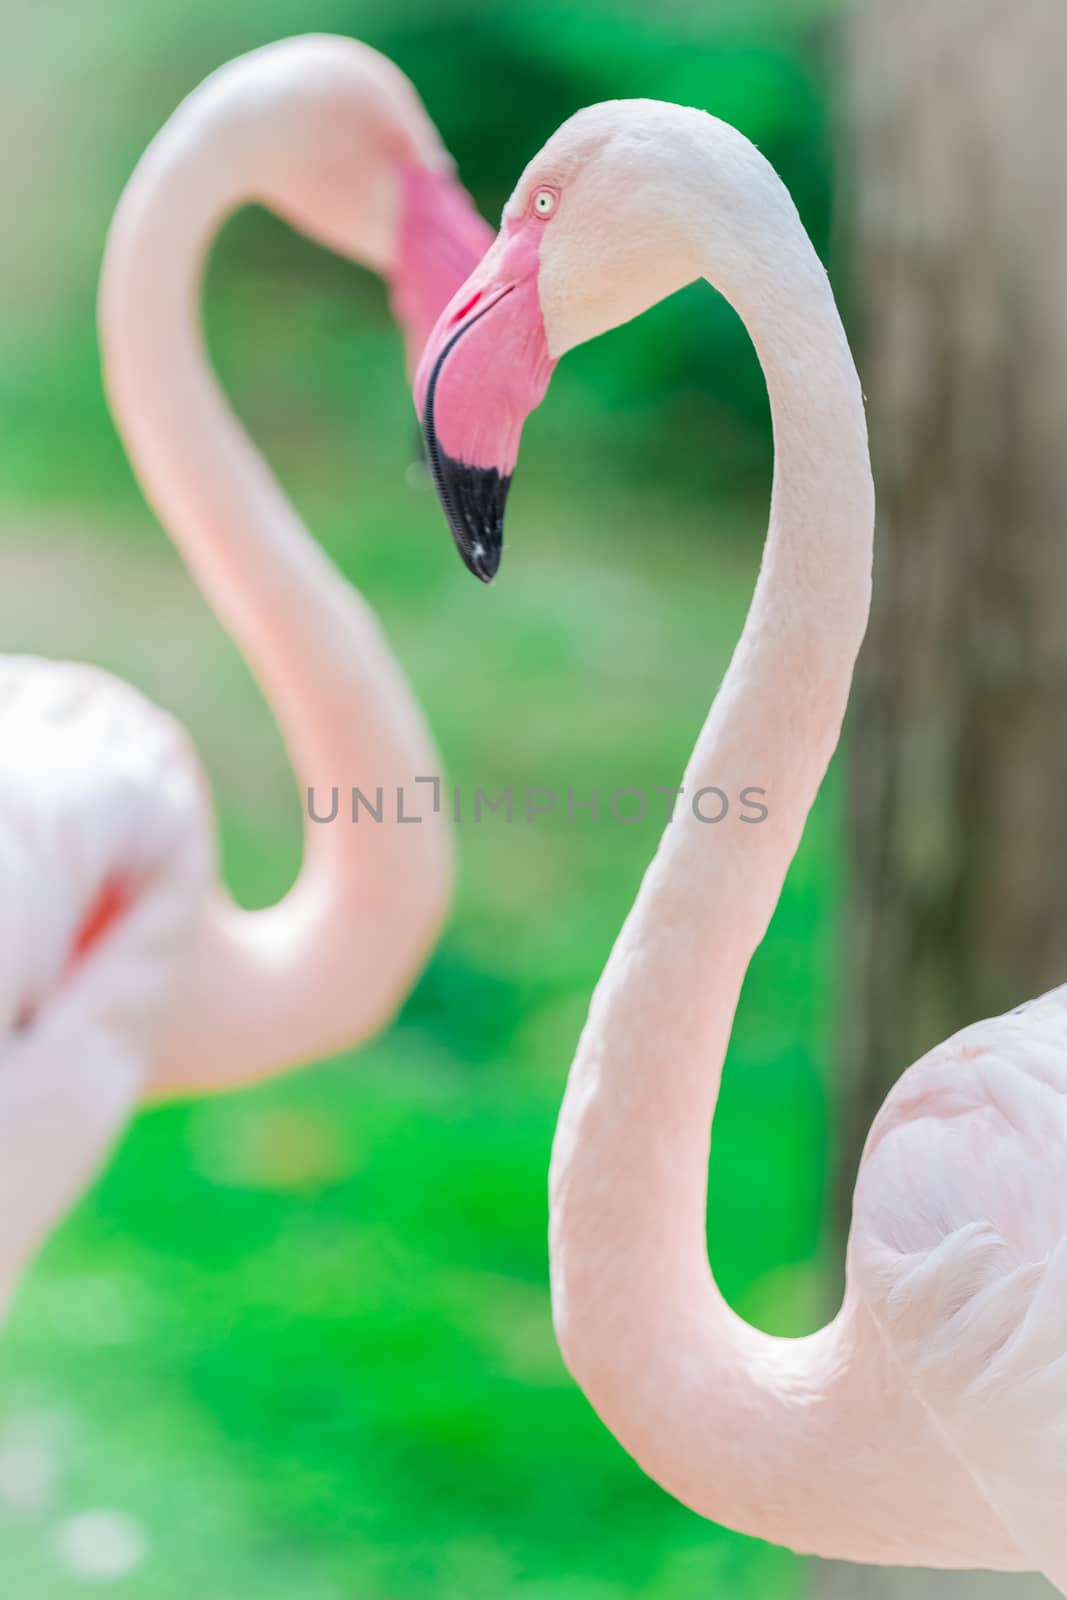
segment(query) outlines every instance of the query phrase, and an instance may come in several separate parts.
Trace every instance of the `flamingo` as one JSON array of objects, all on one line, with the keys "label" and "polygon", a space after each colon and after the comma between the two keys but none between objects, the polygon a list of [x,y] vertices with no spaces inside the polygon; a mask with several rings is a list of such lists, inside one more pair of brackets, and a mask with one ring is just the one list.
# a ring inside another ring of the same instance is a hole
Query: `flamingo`
[{"label": "flamingo", "polygon": [[[387,1022],[422,966],[446,913],[451,877],[450,834],[412,782],[440,770],[421,712],[369,606],[321,554],[229,409],[208,366],[197,324],[200,273],[212,236],[235,206],[258,199],[318,239],[384,274],[413,361],[440,308],[492,238],[457,181],[437,133],[407,79],[379,53],[349,39],[310,36],[277,43],[227,64],[189,95],[150,146],[125,189],[107,241],[99,303],[107,393],[141,485],[218,615],[237,641],[275,712],[301,789],[354,785],[386,795],[381,824],[306,826],[299,880],[278,905],[251,913],[238,908],[214,878],[214,830],[205,778],[184,730],[130,687],[88,666],[17,657],[0,661],[0,1307],[35,1249],[85,1186],[141,1096],[232,1088],[363,1039]],[[400,787],[408,817],[427,813],[419,826],[401,825],[391,805]]]},{"label": "flamingo", "polygon": [[645,100],[589,107],[566,122],[528,166],[505,210],[499,238],[431,333],[416,379],[416,398],[445,515],[468,567],[487,582],[500,566],[503,509],[525,415],[541,400],[558,357],[702,277],[736,307],[753,341],[768,384],[776,454],[768,536],[743,632],[685,771],[684,789],[763,787],[767,819],[708,828],[684,800],[676,808],[596,988],[566,1088],[549,1170],[553,1320],[566,1363],[602,1419],[648,1474],[699,1514],[797,1551],[874,1564],[1040,1571],[1067,1594],[1067,1072],[1067,987],[957,1034],[906,1071],[872,1124],[857,1185],[842,1308],[829,1326],[798,1340],[766,1336],[734,1314],[716,1287],[707,1256],[706,1209],[710,1132],[726,1049],[746,970],[766,928],[839,733],[869,607],[874,500],[861,389],[827,277],[777,173],[739,132],[704,112]]}]

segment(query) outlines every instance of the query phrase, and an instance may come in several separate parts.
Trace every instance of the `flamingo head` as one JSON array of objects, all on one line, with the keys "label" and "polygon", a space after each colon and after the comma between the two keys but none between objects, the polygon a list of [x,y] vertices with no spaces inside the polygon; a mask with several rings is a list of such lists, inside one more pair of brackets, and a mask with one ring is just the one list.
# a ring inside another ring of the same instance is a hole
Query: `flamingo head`
[{"label": "flamingo head", "polygon": [[629,320],[698,275],[685,183],[664,181],[696,158],[682,147],[675,162],[665,161],[664,145],[684,145],[685,122],[661,115],[679,110],[646,100],[589,107],[566,122],[527,168],[505,209],[500,232],[486,256],[444,309],[424,349],[415,379],[415,398],[437,491],[461,556],[474,575],[489,583],[498,571],[503,546],[503,514],[524,420],[543,398],[557,359],[568,349]]},{"label": "flamingo head", "polygon": [[383,275],[389,285],[392,307],[405,335],[410,373],[441,309],[483,255],[493,236],[457,177],[453,163],[411,82],[393,63],[373,49],[354,40],[312,35],[266,46],[220,70],[218,104],[223,117],[254,103],[255,115],[248,118],[250,190],[303,233]]}]

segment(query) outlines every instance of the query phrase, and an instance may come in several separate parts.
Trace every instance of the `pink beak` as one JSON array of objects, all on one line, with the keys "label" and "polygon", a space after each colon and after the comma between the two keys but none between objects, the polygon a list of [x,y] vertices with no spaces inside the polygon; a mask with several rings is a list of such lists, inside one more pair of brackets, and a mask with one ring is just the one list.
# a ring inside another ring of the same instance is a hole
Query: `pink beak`
[{"label": "pink beak", "polygon": [[391,308],[406,337],[409,374],[414,372],[427,339],[443,307],[474,268],[492,242],[493,230],[480,216],[465,189],[452,174],[412,165],[402,168],[400,218],[394,264],[390,277]]},{"label": "pink beak", "polygon": [[446,306],[428,340],[415,377],[415,398],[435,486],[458,550],[469,570],[483,582],[491,582],[499,567],[503,545],[503,514],[524,420],[544,396],[554,365],[548,349],[538,289],[539,251],[529,232],[506,224],[487,255]]}]

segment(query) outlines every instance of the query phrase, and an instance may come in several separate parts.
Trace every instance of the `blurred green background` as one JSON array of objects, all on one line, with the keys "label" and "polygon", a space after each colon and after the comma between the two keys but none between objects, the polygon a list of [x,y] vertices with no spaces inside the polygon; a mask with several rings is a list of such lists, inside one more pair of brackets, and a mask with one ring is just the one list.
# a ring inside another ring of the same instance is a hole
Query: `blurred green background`
[{"label": "blurred green background", "polygon": [[[631,827],[559,817],[508,827],[500,816],[461,830],[459,899],[449,931],[397,1026],[372,1046],[245,1096],[143,1114],[105,1176],[34,1267],[0,1346],[0,1573],[11,1596],[61,1600],[94,1582],[151,1600],[298,1595],[304,1600],[793,1598],[806,1592],[803,1563],[700,1521],[648,1482],[599,1423],[563,1369],[552,1338],[547,1290],[545,1174],[558,1102],[588,998],[657,837],[656,818]],[[139,153],[182,95],[223,60],[267,40],[310,29],[352,33],[388,53],[413,77],[483,212],[494,220],[527,159],[574,108],[603,98],[642,94],[704,106],[737,123],[781,170],[824,257],[832,236],[835,5],[826,0],[580,0],[491,4],[384,0],[120,0],[4,0],[0,159],[7,226],[0,263],[0,602],[5,650],[88,658],[112,667],[178,713],[191,729],[216,787],[228,880],[247,905],[284,893],[298,864],[300,806],[267,710],[136,489],[101,398],[94,320],[95,278],[109,214]],[[428,710],[452,779],[464,789],[546,785],[578,791],[675,784],[738,631],[757,568],[769,480],[770,434],[761,377],[738,320],[705,286],[687,291],[629,328],[567,357],[525,436],[502,582],[486,593],[462,570],[428,489],[411,467],[414,432],[400,346],[379,281],[250,211],[227,226],[208,275],[207,318],[212,349],[234,403],[322,544],[377,608]],[[731,1303],[763,1329],[799,1333],[820,1321],[832,963],[839,876],[836,779],[830,778],[745,991],[716,1124],[710,1199],[712,1264]]]}]

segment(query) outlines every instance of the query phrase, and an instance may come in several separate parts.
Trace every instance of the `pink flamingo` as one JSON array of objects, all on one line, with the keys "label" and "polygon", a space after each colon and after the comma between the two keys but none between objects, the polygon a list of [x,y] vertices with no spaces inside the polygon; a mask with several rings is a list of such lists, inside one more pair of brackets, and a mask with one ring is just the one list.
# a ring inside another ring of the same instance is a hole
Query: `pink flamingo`
[{"label": "pink flamingo", "polygon": [[[213,606],[242,649],[278,718],[300,787],[384,789],[381,824],[305,826],[305,858],[297,883],[277,906],[249,914],[212,883],[214,831],[205,781],[189,742],[173,720],[124,684],[86,666],[15,658],[0,665],[0,1128],[0,1304],[49,1228],[77,1197],[141,1095],[231,1088],[363,1039],[386,1022],[421,969],[447,908],[451,871],[450,834],[412,781],[440,769],[419,709],[370,609],[314,544],[226,404],[204,355],[197,314],[201,269],[213,235],[233,208],[258,199],[315,237],[386,276],[413,362],[438,311],[492,238],[453,175],[451,162],[409,81],[378,53],[345,38],[309,37],[274,44],[221,68],[182,104],[144,155],[122,198],[107,243],[99,305],[108,395],[143,488]],[[400,825],[388,809],[399,786],[419,826]]]},{"label": "pink flamingo", "polygon": [[868,1563],[1042,1571],[1067,1594],[1067,1113],[1067,988],[959,1034],[907,1071],[874,1122],[857,1185],[844,1304],[831,1325],[802,1340],[767,1337],[741,1320],[720,1296],[706,1258],[706,1185],[711,1124],[734,1011],[838,736],[869,605],[874,500],[860,386],[825,272],[775,171],[739,133],[705,113],[653,102],[619,102],[585,110],[566,123],[528,167],[506,208],[498,241],[443,315],[425,350],[415,386],[439,488],[456,541],[475,574],[488,581],[499,564],[504,500],[524,417],[543,396],[555,359],[700,276],[711,280],[745,320],[767,376],[776,450],[769,531],[749,617],[684,776],[685,788],[762,786],[769,813],[762,825],[704,826],[684,803],[669,824],[595,993],[562,1104],[550,1175],[550,1238],[555,1326],[568,1365],[602,1418],[647,1472],[698,1513],[795,1550]]}]

